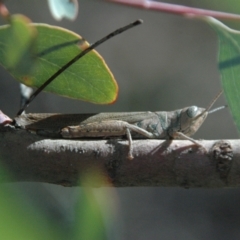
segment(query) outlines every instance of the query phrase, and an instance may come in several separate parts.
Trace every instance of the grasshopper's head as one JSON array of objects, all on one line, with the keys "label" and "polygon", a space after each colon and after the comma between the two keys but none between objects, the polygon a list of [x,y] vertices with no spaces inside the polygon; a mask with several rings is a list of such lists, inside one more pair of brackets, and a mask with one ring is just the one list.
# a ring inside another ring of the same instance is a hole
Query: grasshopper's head
[{"label": "grasshopper's head", "polygon": [[180,131],[187,136],[192,136],[199,128],[202,124],[206,118],[208,114],[208,111],[204,108],[200,108],[196,106],[192,106],[182,109],[180,117],[180,125],[181,129]]},{"label": "grasshopper's head", "polygon": [[190,136],[194,134],[199,128],[202,124],[206,118],[209,112],[209,111],[213,105],[222,93],[222,90],[213,100],[206,109],[204,108],[200,108],[196,106],[187,107],[182,110],[180,116],[180,126],[181,130],[180,131],[187,136]]}]

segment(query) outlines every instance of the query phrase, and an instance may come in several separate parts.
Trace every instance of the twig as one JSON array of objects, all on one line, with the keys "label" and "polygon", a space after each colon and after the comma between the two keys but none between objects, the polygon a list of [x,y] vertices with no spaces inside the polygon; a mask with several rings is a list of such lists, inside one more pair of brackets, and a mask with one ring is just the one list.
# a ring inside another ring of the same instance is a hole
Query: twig
[{"label": "twig", "polygon": [[159,2],[146,0],[108,0],[108,1],[121,4],[128,5],[133,7],[137,7],[151,10],[169,13],[174,14],[183,15],[187,17],[196,17],[209,16],[221,19],[232,20],[240,20],[240,15],[222,12],[216,11],[207,10],[203,9],[195,8],[184,6]]}]

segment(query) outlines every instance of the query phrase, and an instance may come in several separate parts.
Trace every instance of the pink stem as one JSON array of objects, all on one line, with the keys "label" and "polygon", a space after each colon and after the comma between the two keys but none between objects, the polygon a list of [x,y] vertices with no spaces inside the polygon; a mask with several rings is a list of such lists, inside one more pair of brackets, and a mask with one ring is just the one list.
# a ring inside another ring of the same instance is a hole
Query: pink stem
[{"label": "pink stem", "polygon": [[129,5],[135,7],[137,7],[147,9],[164,12],[175,14],[177,14],[184,15],[188,17],[192,17],[209,16],[222,19],[235,20],[240,20],[240,15],[227,13],[223,12],[214,11],[196,8],[189,7],[178,5],[165,3],[146,0],[107,0],[109,1],[122,4]]}]

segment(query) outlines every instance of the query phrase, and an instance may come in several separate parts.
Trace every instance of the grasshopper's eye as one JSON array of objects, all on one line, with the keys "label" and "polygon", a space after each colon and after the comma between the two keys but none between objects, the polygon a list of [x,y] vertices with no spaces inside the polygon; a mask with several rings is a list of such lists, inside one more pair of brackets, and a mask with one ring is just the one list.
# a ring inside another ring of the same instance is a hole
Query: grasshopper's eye
[{"label": "grasshopper's eye", "polygon": [[197,116],[198,111],[198,107],[194,106],[192,106],[187,109],[187,113],[188,117],[193,118]]}]

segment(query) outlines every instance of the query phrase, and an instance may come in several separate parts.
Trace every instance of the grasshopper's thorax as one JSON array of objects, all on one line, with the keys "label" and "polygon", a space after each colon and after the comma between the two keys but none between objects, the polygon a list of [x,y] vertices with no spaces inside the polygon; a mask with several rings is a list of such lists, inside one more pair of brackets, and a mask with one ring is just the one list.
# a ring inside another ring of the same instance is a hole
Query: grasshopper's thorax
[{"label": "grasshopper's thorax", "polygon": [[187,107],[183,109],[182,109],[180,117],[180,126],[181,130],[180,131],[187,136],[192,136],[199,128],[207,117],[208,113],[205,108],[200,108],[196,106],[190,106],[192,107]]}]

